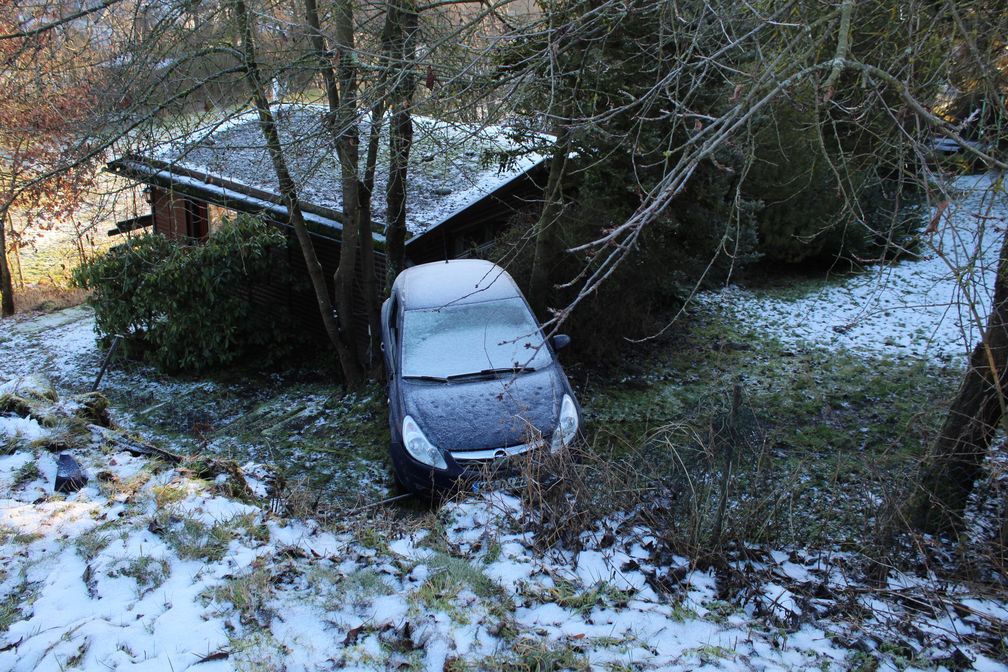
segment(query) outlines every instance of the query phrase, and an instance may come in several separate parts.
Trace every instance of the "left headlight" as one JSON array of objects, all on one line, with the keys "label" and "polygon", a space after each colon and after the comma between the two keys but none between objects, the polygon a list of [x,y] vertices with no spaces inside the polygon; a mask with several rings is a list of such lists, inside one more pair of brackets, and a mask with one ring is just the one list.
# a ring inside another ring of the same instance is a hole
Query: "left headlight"
[{"label": "left headlight", "polygon": [[570,396],[565,394],[562,401],[561,405],[559,422],[553,434],[551,445],[551,450],[556,451],[565,446],[570,445],[573,441],[576,435],[578,427],[578,414],[573,400]]},{"label": "left headlight", "polygon": [[402,434],[404,446],[409,454],[418,461],[437,469],[446,469],[447,465],[441,452],[428,440],[412,417],[408,415],[404,417]]}]

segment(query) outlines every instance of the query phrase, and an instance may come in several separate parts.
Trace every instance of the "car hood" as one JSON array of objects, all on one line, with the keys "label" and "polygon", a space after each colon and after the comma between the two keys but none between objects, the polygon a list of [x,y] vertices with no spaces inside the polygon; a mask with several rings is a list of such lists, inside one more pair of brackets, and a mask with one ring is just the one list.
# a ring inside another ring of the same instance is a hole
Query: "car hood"
[{"label": "car hood", "polygon": [[490,449],[520,444],[528,441],[530,426],[549,436],[558,423],[560,403],[566,391],[555,365],[532,372],[499,378],[443,383],[403,380],[402,394],[404,411],[416,420],[427,438],[440,449],[449,451]]}]

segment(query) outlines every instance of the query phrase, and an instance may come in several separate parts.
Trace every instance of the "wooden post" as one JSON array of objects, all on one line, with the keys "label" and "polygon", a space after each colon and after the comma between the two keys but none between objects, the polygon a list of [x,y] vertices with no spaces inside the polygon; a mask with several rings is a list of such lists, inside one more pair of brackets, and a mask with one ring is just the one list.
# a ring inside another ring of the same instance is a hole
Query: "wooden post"
[{"label": "wooden post", "polygon": [[122,337],[121,335],[117,334],[113,336],[112,342],[100,368],[99,372],[91,388],[90,392],[96,392],[104,375],[117,348]]}]

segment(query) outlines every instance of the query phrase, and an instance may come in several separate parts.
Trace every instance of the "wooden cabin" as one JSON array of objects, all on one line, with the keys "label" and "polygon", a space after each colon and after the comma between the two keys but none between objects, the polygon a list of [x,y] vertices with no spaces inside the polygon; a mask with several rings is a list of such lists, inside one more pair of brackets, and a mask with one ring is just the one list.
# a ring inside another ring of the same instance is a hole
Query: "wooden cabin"
[{"label": "wooden cabin", "polygon": [[[304,282],[278,283],[262,291],[263,306],[284,305],[310,328],[324,334],[302,254],[293,232],[254,113],[246,114],[147,153],[124,156],[109,163],[107,170],[144,186],[151,213],[119,222],[109,236],[147,228],[167,237],[198,242],[206,239],[229,213],[243,212],[258,216],[287,231],[287,256],[294,276]],[[547,177],[544,156],[532,154],[506,169],[487,160],[502,135],[499,129],[473,128],[418,117],[407,185],[407,265],[485,252],[516,213],[539,205]],[[298,183],[303,213],[318,256],[329,283],[338,265],[343,223],[338,165],[322,123],[325,107],[309,105],[281,105],[274,109],[292,174]],[[381,288],[385,282],[384,225],[378,221],[372,223],[376,278]],[[373,204],[375,220],[383,220],[386,175],[377,172]],[[362,345],[369,341],[367,332],[358,336]],[[500,151],[514,152],[514,146],[501,146]],[[388,165],[383,156],[378,165]]]}]

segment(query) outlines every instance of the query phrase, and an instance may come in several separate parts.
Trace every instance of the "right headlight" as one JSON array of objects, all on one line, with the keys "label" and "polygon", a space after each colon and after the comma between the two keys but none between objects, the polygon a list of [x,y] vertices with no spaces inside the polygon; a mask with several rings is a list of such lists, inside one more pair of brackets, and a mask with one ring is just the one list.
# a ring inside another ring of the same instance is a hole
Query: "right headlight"
[{"label": "right headlight", "polygon": [[447,465],[441,452],[426,438],[413,418],[407,415],[403,421],[402,435],[404,447],[413,458],[422,463],[438,469],[446,469]]},{"label": "right headlight", "polygon": [[551,450],[555,452],[561,448],[572,443],[576,435],[578,427],[578,417],[576,407],[573,400],[570,396],[565,394],[562,401],[561,405],[559,422],[553,434],[551,445]]}]

